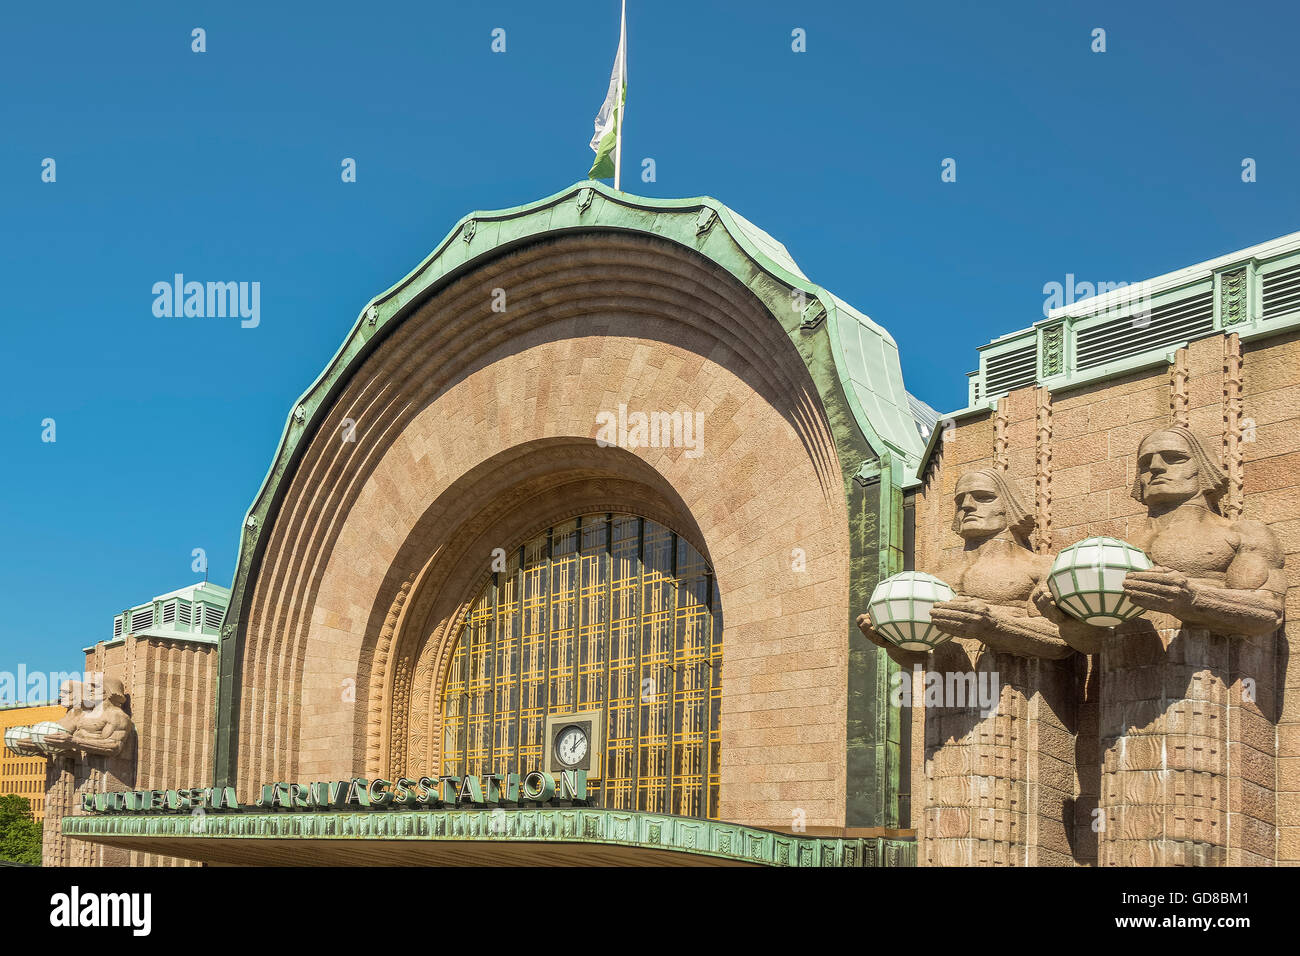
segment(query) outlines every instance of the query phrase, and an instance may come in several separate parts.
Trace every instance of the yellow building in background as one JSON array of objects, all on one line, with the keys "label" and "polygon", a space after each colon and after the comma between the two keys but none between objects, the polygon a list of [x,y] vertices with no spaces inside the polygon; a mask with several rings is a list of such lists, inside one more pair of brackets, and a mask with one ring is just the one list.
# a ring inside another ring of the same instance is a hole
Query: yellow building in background
[{"label": "yellow building in background", "polygon": [[[42,821],[45,813],[46,759],[45,755],[31,756],[17,756],[0,748],[0,795],[17,794],[29,799],[36,821]],[[19,706],[0,706],[0,737],[8,727],[38,724],[43,721],[57,721],[67,713],[66,708],[57,705]]]}]

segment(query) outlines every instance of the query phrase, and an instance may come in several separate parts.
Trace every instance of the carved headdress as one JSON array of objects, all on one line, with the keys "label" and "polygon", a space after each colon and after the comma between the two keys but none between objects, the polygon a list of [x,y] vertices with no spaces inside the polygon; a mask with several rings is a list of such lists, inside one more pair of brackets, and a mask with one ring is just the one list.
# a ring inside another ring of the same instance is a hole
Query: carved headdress
[{"label": "carved headdress", "polygon": [[[1198,480],[1211,509],[1218,513],[1220,499],[1228,492],[1228,478],[1218,458],[1190,428],[1181,424],[1155,429],[1144,437],[1137,448],[1140,456],[1142,446],[1154,436],[1163,434],[1175,436],[1186,444],[1192,457],[1197,464]],[[1141,472],[1139,467],[1131,491],[1131,497],[1144,504],[1141,481]]]},{"label": "carved headdress", "polygon": [[[1004,506],[1007,518],[1008,528],[1014,537],[1023,544],[1027,543],[1035,528],[1035,515],[1024,507],[1017,493],[1002,471],[995,468],[972,470],[962,475],[962,479],[973,476],[986,478],[993,483]],[[960,533],[961,528],[961,515],[958,510],[953,516],[952,531]]]}]

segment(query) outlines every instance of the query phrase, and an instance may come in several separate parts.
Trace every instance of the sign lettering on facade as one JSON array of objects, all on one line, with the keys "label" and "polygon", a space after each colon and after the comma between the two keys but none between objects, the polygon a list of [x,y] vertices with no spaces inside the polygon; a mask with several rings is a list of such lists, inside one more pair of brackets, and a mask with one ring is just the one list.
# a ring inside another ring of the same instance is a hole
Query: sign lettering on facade
[{"label": "sign lettering on facade", "polygon": [[357,778],[303,784],[282,782],[264,784],[253,805],[240,805],[233,787],[213,787],[82,794],[81,809],[88,813],[154,813],[172,811],[229,811],[279,809],[361,809],[491,807],[528,803],[543,804],[559,801],[575,804],[587,804],[587,771],[568,769],[557,774],[534,770],[521,774],[516,772],[473,775],[386,779]]}]

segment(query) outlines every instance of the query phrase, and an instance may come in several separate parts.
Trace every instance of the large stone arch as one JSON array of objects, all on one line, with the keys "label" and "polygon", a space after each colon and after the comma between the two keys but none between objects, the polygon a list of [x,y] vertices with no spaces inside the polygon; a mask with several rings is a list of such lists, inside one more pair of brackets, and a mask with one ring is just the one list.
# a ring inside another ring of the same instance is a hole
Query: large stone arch
[{"label": "large stone arch", "polygon": [[[372,661],[367,706],[355,716],[366,721],[366,771],[371,774],[420,774],[438,766],[438,713],[442,681],[460,626],[472,601],[489,579],[493,548],[508,552],[546,528],[585,513],[602,512],[639,514],[677,531],[708,559],[704,535],[678,492],[649,464],[626,450],[599,447],[593,439],[568,438],[535,439],[503,450],[453,481],[413,530],[402,550],[428,558],[412,580],[401,584],[380,627],[368,626],[362,657]],[[396,563],[406,567],[413,562],[399,556]]]},{"label": "large stone arch", "polygon": [[[851,564],[887,565],[890,500],[904,456],[873,430],[835,361],[837,299],[746,249],[741,225],[717,231],[712,206],[609,229],[610,216],[630,213],[601,190],[586,185],[553,199],[535,235],[504,236],[518,217],[491,223],[496,234],[478,255],[467,255],[484,228],[474,217],[463,222],[434,259],[369,308],[331,366],[295,410],[267,484],[249,513],[229,617],[223,629],[217,773],[247,793],[263,781],[394,772],[393,760],[428,761],[426,717],[437,699],[435,682],[459,614],[488,568],[491,547],[508,547],[558,516],[605,509],[643,513],[687,535],[715,569],[724,609],[722,817],[785,826],[799,809],[811,826],[843,826],[850,798],[850,589],[864,586]],[[633,410],[704,410],[703,455],[688,458],[680,448],[603,449],[594,442],[596,415],[624,403]],[[779,317],[776,310],[800,284],[812,311]],[[865,507],[853,497],[875,471],[880,503]],[[791,569],[794,549],[806,554],[806,571]],[[868,696],[885,672],[870,666]],[[562,212],[576,220],[563,230],[554,227]],[[885,546],[872,535],[884,517]]]}]

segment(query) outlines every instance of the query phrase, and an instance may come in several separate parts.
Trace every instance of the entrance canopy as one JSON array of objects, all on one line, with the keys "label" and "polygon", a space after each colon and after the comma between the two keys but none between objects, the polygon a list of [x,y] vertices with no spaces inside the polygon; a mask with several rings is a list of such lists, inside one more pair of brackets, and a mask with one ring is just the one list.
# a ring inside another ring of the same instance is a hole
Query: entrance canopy
[{"label": "entrance canopy", "polygon": [[62,830],[67,837],[132,851],[167,855],[216,864],[245,865],[634,865],[671,866],[726,865],[848,867],[914,864],[915,844],[881,837],[857,838],[804,837],[732,824],[678,816],[574,807],[570,808],[364,812],[289,811],[272,813],[113,815],[63,817]]}]

